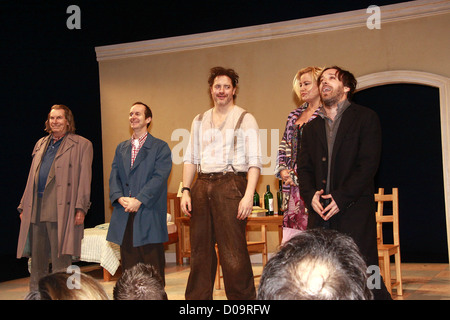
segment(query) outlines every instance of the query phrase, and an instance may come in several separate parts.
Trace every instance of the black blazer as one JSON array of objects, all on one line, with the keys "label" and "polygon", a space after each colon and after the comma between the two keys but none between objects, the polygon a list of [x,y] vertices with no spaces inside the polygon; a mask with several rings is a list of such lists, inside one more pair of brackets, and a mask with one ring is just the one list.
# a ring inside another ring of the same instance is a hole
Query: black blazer
[{"label": "black blazer", "polygon": [[374,110],[352,103],[343,113],[333,148],[332,158],[328,160],[328,150],[325,126],[325,121],[319,116],[304,126],[299,146],[297,162],[300,187],[300,194],[309,210],[308,229],[324,226],[324,220],[311,208],[311,202],[315,192],[326,187],[328,168],[328,161],[331,161],[330,178],[330,192],[341,211],[329,220],[330,227],[353,237],[365,257],[367,262],[371,264],[377,263],[374,188],[374,177],[378,169],[381,150],[381,129],[378,117]]}]

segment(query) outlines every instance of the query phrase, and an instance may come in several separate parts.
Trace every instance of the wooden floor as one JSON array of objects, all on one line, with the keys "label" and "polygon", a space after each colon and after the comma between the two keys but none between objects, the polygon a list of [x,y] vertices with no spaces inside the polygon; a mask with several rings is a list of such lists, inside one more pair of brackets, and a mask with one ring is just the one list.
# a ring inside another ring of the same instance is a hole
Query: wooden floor
[{"label": "wooden floor", "polygon": [[[394,300],[450,300],[450,271],[449,264],[409,263],[403,263],[402,268],[404,288],[403,296],[397,296],[394,289],[393,296]],[[184,293],[189,273],[189,265],[178,266],[174,263],[169,263],[166,269],[166,290],[169,300],[184,300]],[[28,291],[29,278],[23,278],[0,283],[0,300],[23,300]],[[104,287],[110,297],[112,298],[112,291],[120,273],[116,274],[111,281],[107,282],[103,281],[101,268],[97,265],[89,265],[81,268],[81,270],[97,279]],[[226,296],[222,286],[222,290],[215,290],[214,295],[214,300],[225,300]],[[254,271],[255,275],[260,274],[262,269],[261,265],[254,265]],[[256,286],[259,282],[259,277],[255,278]]]}]

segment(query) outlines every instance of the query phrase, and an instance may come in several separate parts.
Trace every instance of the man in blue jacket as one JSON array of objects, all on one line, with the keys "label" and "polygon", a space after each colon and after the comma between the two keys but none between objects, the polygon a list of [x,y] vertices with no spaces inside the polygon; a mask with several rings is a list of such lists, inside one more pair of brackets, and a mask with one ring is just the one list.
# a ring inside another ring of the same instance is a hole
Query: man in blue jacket
[{"label": "man in blue jacket", "polygon": [[165,263],[164,248],[163,243],[168,241],[167,220],[167,180],[172,169],[171,151],[166,142],[154,137],[147,131],[152,119],[152,113],[149,107],[141,102],[136,102],[131,107],[129,117],[130,125],[133,132],[131,139],[121,142],[116,149],[109,181],[110,191],[110,201],[114,207],[106,240],[119,244],[121,248],[121,261],[123,270],[129,269],[140,262],[152,265],[157,269],[164,281],[164,271]]}]

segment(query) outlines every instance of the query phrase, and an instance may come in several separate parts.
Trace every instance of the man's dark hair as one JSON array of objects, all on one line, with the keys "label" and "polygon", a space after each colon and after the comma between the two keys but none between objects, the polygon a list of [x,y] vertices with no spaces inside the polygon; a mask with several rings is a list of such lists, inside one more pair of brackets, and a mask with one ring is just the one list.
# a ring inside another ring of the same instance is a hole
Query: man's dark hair
[{"label": "man's dark hair", "polygon": [[126,269],[116,284],[113,290],[113,296],[114,300],[167,300],[167,295],[165,291],[162,279],[158,272],[153,266],[140,263],[129,269]]},{"label": "man's dark hair", "polygon": [[258,293],[258,300],[368,300],[373,298],[372,293],[367,286],[367,268],[358,248],[353,239],[334,230],[312,229],[303,232],[287,241],[280,249],[268,262],[264,268],[261,278]]},{"label": "man's dark hair", "polygon": [[328,67],[323,70],[321,74],[318,78],[318,86],[320,85],[321,79],[322,74],[327,70],[332,69],[336,69],[337,71],[336,75],[338,79],[342,82],[344,86],[349,88],[350,89],[348,93],[347,94],[347,100],[351,100],[352,97],[357,85],[357,81],[353,74],[352,73],[337,66],[331,66],[333,67]]},{"label": "man's dark hair", "polygon": [[233,69],[229,68],[225,68],[218,66],[219,67],[214,67],[210,69],[210,75],[208,79],[209,86],[211,87],[214,83],[214,79],[218,76],[226,76],[230,78],[232,83],[233,88],[237,87],[238,82],[239,80],[239,76]]},{"label": "man's dark hair", "polygon": [[[232,84],[233,88],[237,88],[237,87],[239,80],[239,75],[234,71],[235,70],[230,68],[226,68],[218,66],[219,67],[214,67],[210,69],[210,74],[208,79],[208,83],[210,87],[212,87],[214,83],[215,78],[219,76],[226,76],[231,79]],[[236,99],[236,95],[237,94],[233,95],[233,98]]]}]

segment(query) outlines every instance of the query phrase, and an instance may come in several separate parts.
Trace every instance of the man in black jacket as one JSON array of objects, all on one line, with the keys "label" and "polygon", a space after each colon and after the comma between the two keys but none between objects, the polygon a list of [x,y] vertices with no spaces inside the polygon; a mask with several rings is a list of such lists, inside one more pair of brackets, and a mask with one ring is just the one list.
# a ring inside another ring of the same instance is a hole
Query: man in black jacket
[{"label": "man in black jacket", "polygon": [[[356,87],[356,79],[350,72],[337,67],[330,67],[323,70],[318,80],[319,91],[323,102],[320,115],[303,128],[300,147],[298,154],[298,170],[300,186],[300,191],[309,210],[308,229],[320,227],[334,229],[352,237],[358,246],[368,266],[373,265],[378,265],[374,193],[374,177],[378,168],[381,151],[381,129],[378,115],[372,110],[349,101]],[[391,298],[381,280],[381,289],[373,291],[375,299],[387,299]]]}]

